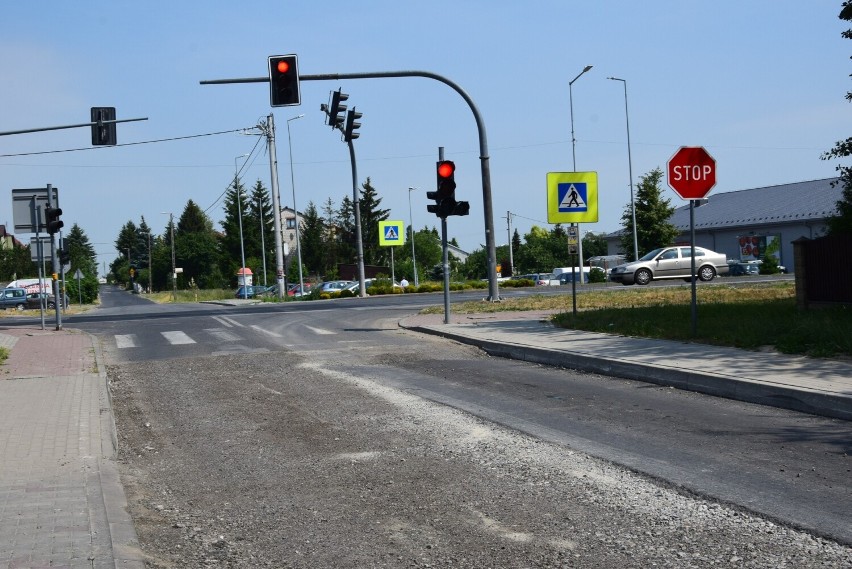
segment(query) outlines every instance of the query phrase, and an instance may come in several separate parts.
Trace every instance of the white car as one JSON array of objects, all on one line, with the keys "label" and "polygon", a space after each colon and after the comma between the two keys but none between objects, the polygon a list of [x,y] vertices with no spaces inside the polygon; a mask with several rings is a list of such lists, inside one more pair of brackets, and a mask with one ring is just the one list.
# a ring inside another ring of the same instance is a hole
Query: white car
[{"label": "white car", "polygon": [[[692,262],[690,246],[673,246],[653,250],[637,261],[615,266],[610,273],[610,280],[626,285],[636,284],[645,285],[656,279],[680,279],[691,280],[691,268]],[[726,256],[701,247],[695,247],[695,255],[696,277],[702,281],[710,281],[717,275],[727,274],[729,270]]]}]

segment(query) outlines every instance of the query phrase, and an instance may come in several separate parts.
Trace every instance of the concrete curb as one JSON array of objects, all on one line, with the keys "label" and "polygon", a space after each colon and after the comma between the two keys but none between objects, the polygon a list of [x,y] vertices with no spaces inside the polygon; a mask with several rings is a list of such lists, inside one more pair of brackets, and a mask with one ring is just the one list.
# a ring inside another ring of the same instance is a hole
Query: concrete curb
[{"label": "concrete curb", "polygon": [[434,335],[482,348],[490,355],[547,365],[580,370],[661,385],[746,402],[846,420],[852,420],[852,399],[827,393],[793,388],[768,382],[756,382],[715,373],[704,374],[696,371],[657,366],[631,361],[605,358],[578,353],[485,340],[427,326],[400,324],[402,328]]}]

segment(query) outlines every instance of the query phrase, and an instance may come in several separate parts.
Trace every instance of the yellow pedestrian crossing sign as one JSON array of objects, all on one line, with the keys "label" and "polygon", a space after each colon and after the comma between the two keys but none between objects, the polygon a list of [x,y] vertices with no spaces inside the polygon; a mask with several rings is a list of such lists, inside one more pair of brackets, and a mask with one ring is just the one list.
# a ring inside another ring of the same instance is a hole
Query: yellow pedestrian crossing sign
[{"label": "yellow pedestrian crossing sign", "polygon": [[405,241],[404,221],[381,221],[379,224],[379,246],[394,246],[403,245]]},{"label": "yellow pedestrian crossing sign", "polygon": [[547,203],[548,223],[565,223],[598,222],[598,197],[597,172],[549,172],[547,176]]}]

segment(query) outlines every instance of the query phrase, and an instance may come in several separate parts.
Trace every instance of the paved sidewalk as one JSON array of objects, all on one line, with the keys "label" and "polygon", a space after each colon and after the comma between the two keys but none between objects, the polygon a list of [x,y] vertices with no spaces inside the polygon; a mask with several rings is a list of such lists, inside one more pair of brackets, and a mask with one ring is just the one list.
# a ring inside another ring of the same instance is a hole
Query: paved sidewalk
[{"label": "paved sidewalk", "polygon": [[479,314],[451,314],[449,324],[443,324],[444,315],[415,315],[400,322],[401,327],[442,336],[481,347],[490,354],[538,363],[588,371],[685,389],[733,399],[848,420],[852,420],[852,361],[816,359],[769,352],[757,352],[693,343],[645,339],[570,330],[555,327],[548,322],[551,312],[514,312]]},{"label": "paved sidewalk", "polygon": [[0,569],[83,568],[115,568],[142,569],[144,565],[115,462],[115,432],[105,374],[95,340],[88,335],[70,330],[57,331],[38,327],[5,327],[0,324],[0,345],[10,349],[10,357],[0,368]]}]

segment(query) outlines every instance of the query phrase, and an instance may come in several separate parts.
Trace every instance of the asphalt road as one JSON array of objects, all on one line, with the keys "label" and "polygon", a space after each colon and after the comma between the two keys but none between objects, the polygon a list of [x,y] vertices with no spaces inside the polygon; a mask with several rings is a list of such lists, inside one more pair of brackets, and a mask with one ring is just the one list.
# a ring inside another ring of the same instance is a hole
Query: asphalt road
[{"label": "asphalt road", "polygon": [[[99,335],[108,361],[119,363],[261,353],[283,350],[300,354],[326,369],[370,380],[450,406],[549,441],[555,442],[628,467],[669,484],[852,544],[852,473],[852,427],[850,423],[732,401],[635,382],[493,358],[469,357],[468,349],[446,342],[437,345],[396,327],[399,319],[426,304],[440,303],[440,296],[422,295],[239,307],[210,305],[158,306],[125,292],[105,291],[103,308],[90,315],[67,318],[66,325]],[[411,347],[420,343],[430,348],[412,358]]]}]

